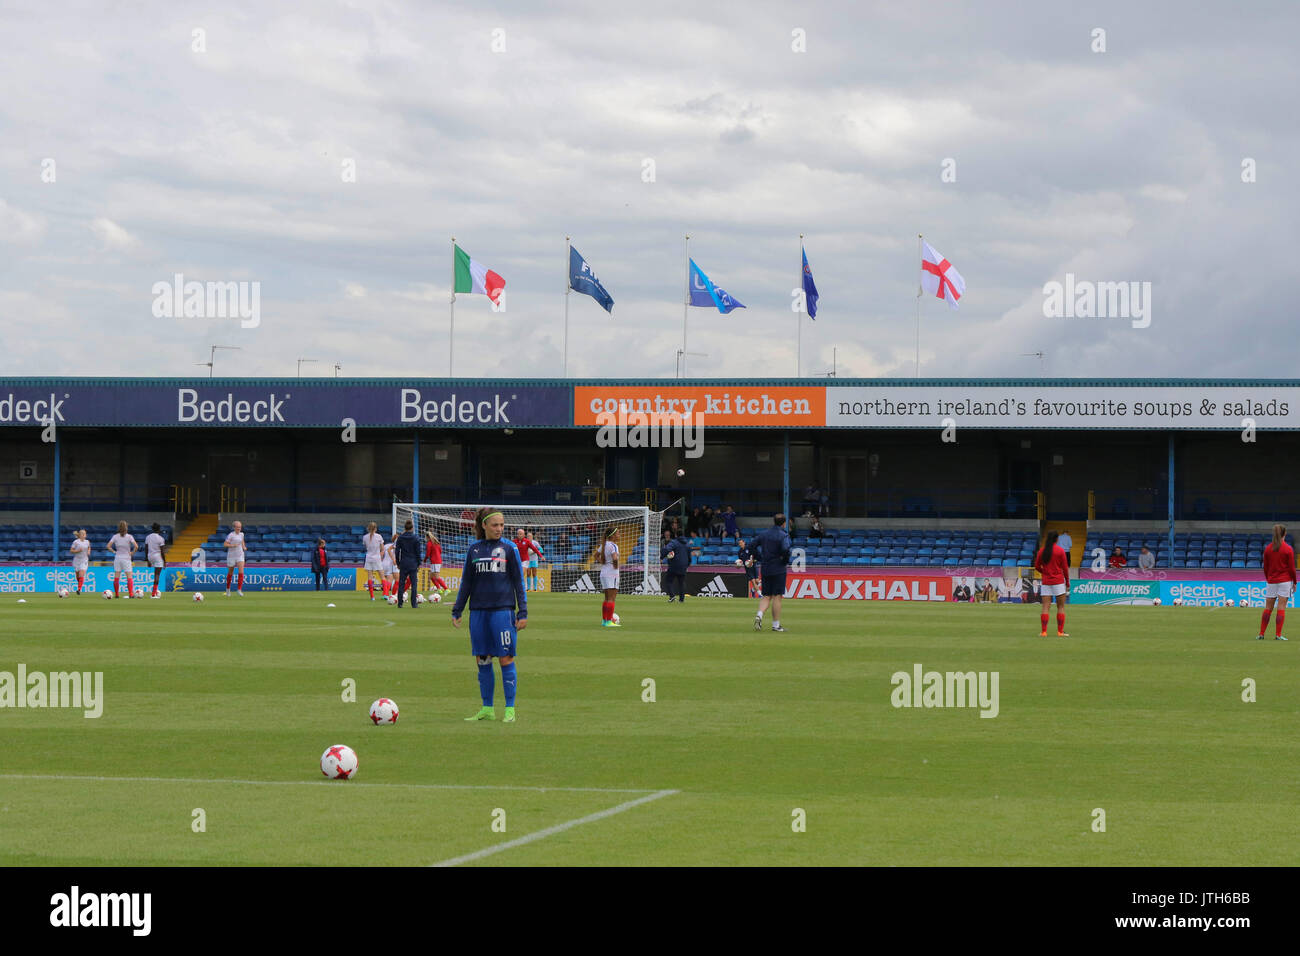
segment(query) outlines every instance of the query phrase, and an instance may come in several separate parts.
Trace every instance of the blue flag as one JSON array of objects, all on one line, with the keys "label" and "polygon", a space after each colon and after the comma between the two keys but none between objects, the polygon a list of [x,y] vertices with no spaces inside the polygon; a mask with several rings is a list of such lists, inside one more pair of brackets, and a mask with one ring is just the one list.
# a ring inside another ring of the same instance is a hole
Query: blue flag
[{"label": "blue flag", "polygon": [[802,284],[805,297],[806,308],[810,318],[815,319],[817,310],[817,304],[819,296],[807,259],[806,252],[803,252],[802,273]]},{"label": "blue flag", "polygon": [[745,308],[744,304],[735,299],[723,290],[714,286],[710,279],[701,271],[692,258],[690,262],[690,305],[704,307],[714,306],[724,315],[735,308]]},{"label": "blue flag", "polygon": [[605,289],[589,266],[575,248],[570,245],[569,284],[572,290],[591,296],[608,312],[612,314],[612,309],[614,301]]}]

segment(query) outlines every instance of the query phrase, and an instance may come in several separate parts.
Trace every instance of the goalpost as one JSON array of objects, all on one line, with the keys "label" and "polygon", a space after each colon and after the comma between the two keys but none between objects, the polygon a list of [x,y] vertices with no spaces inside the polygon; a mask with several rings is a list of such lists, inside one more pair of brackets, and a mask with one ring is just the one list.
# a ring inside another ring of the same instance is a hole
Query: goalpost
[{"label": "goalpost", "polygon": [[[542,554],[536,573],[536,590],[579,593],[600,593],[598,551],[610,526],[616,528],[614,540],[619,548],[620,594],[661,594],[659,549],[663,514],[642,506],[575,506],[493,505],[506,517],[503,538],[513,540],[521,527],[538,545]],[[468,548],[476,539],[472,520],[479,506],[462,503],[432,504],[395,502],[392,507],[392,529],[400,533],[409,517],[414,521],[416,532],[423,542],[432,531],[442,547],[442,576],[450,589],[458,589]],[[428,589],[427,567],[419,572],[421,590]],[[525,562],[525,586],[529,586],[529,569]]]}]

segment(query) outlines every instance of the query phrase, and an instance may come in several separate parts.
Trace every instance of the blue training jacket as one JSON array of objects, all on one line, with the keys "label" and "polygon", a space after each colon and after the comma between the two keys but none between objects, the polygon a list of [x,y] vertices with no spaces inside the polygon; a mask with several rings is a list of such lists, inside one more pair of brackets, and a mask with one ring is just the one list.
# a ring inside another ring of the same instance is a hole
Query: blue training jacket
[{"label": "blue training jacket", "polygon": [[503,538],[495,541],[478,540],[468,550],[456,601],[452,611],[452,618],[460,618],[467,603],[475,611],[518,608],[516,618],[524,620],[527,616],[526,593],[524,588],[522,564],[517,548],[508,540]]},{"label": "blue training jacket", "polygon": [[757,536],[754,549],[758,556],[763,575],[772,575],[784,573],[788,565],[791,551],[791,539],[782,526],[772,525]]}]

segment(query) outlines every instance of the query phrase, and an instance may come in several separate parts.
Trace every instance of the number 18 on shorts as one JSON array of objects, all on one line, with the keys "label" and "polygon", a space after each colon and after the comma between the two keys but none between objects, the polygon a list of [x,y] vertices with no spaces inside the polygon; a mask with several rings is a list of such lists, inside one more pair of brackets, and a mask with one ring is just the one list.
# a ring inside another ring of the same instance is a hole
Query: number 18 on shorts
[{"label": "number 18 on shorts", "polygon": [[513,610],[504,608],[485,611],[470,611],[470,632],[473,656],[511,657],[517,654],[517,634]]}]

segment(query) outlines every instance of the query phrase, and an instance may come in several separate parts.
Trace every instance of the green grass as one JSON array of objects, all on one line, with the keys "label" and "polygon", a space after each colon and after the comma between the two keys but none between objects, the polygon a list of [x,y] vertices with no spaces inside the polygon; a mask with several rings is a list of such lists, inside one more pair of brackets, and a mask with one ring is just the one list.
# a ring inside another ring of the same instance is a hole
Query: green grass
[{"label": "green grass", "polygon": [[[97,721],[69,709],[0,709],[0,865],[224,864],[429,864],[482,850],[667,789],[675,793],[477,860],[484,865],[929,865],[933,864],[1294,865],[1300,861],[1300,741],[1300,642],[1254,641],[1258,610],[1072,606],[1069,639],[1037,638],[1038,615],[1025,607],[790,601],[783,616],[790,633],[753,632],[751,601],[697,599],[671,607],[658,598],[621,598],[622,630],[599,629],[596,597],[535,595],[532,624],[520,637],[518,723],[464,723],[480,704],[466,629],[452,630],[446,606],[399,612],[352,591],[329,594],[264,593],[195,605],[180,595],[138,602],[0,595],[0,671],[103,671],[105,710]],[[999,671],[1000,714],[984,720],[976,709],[894,709],[890,677],[918,663],[928,670]],[[355,781],[325,783],[316,765],[320,753],[332,743],[349,743],[361,757]],[[398,726],[371,727],[367,705],[382,695],[401,705]],[[1242,702],[1242,679],[1257,682],[1258,702]],[[807,832],[792,832],[792,809],[806,811]],[[1106,833],[1091,832],[1093,809],[1106,811]],[[656,703],[641,701],[644,678],[656,680]],[[343,679],[356,680],[356,702],[341,701]],[[206,813],[206,833],[190,829],[195,807]],[[497,808],[506,811],[506,833],[490,829]]]}]

